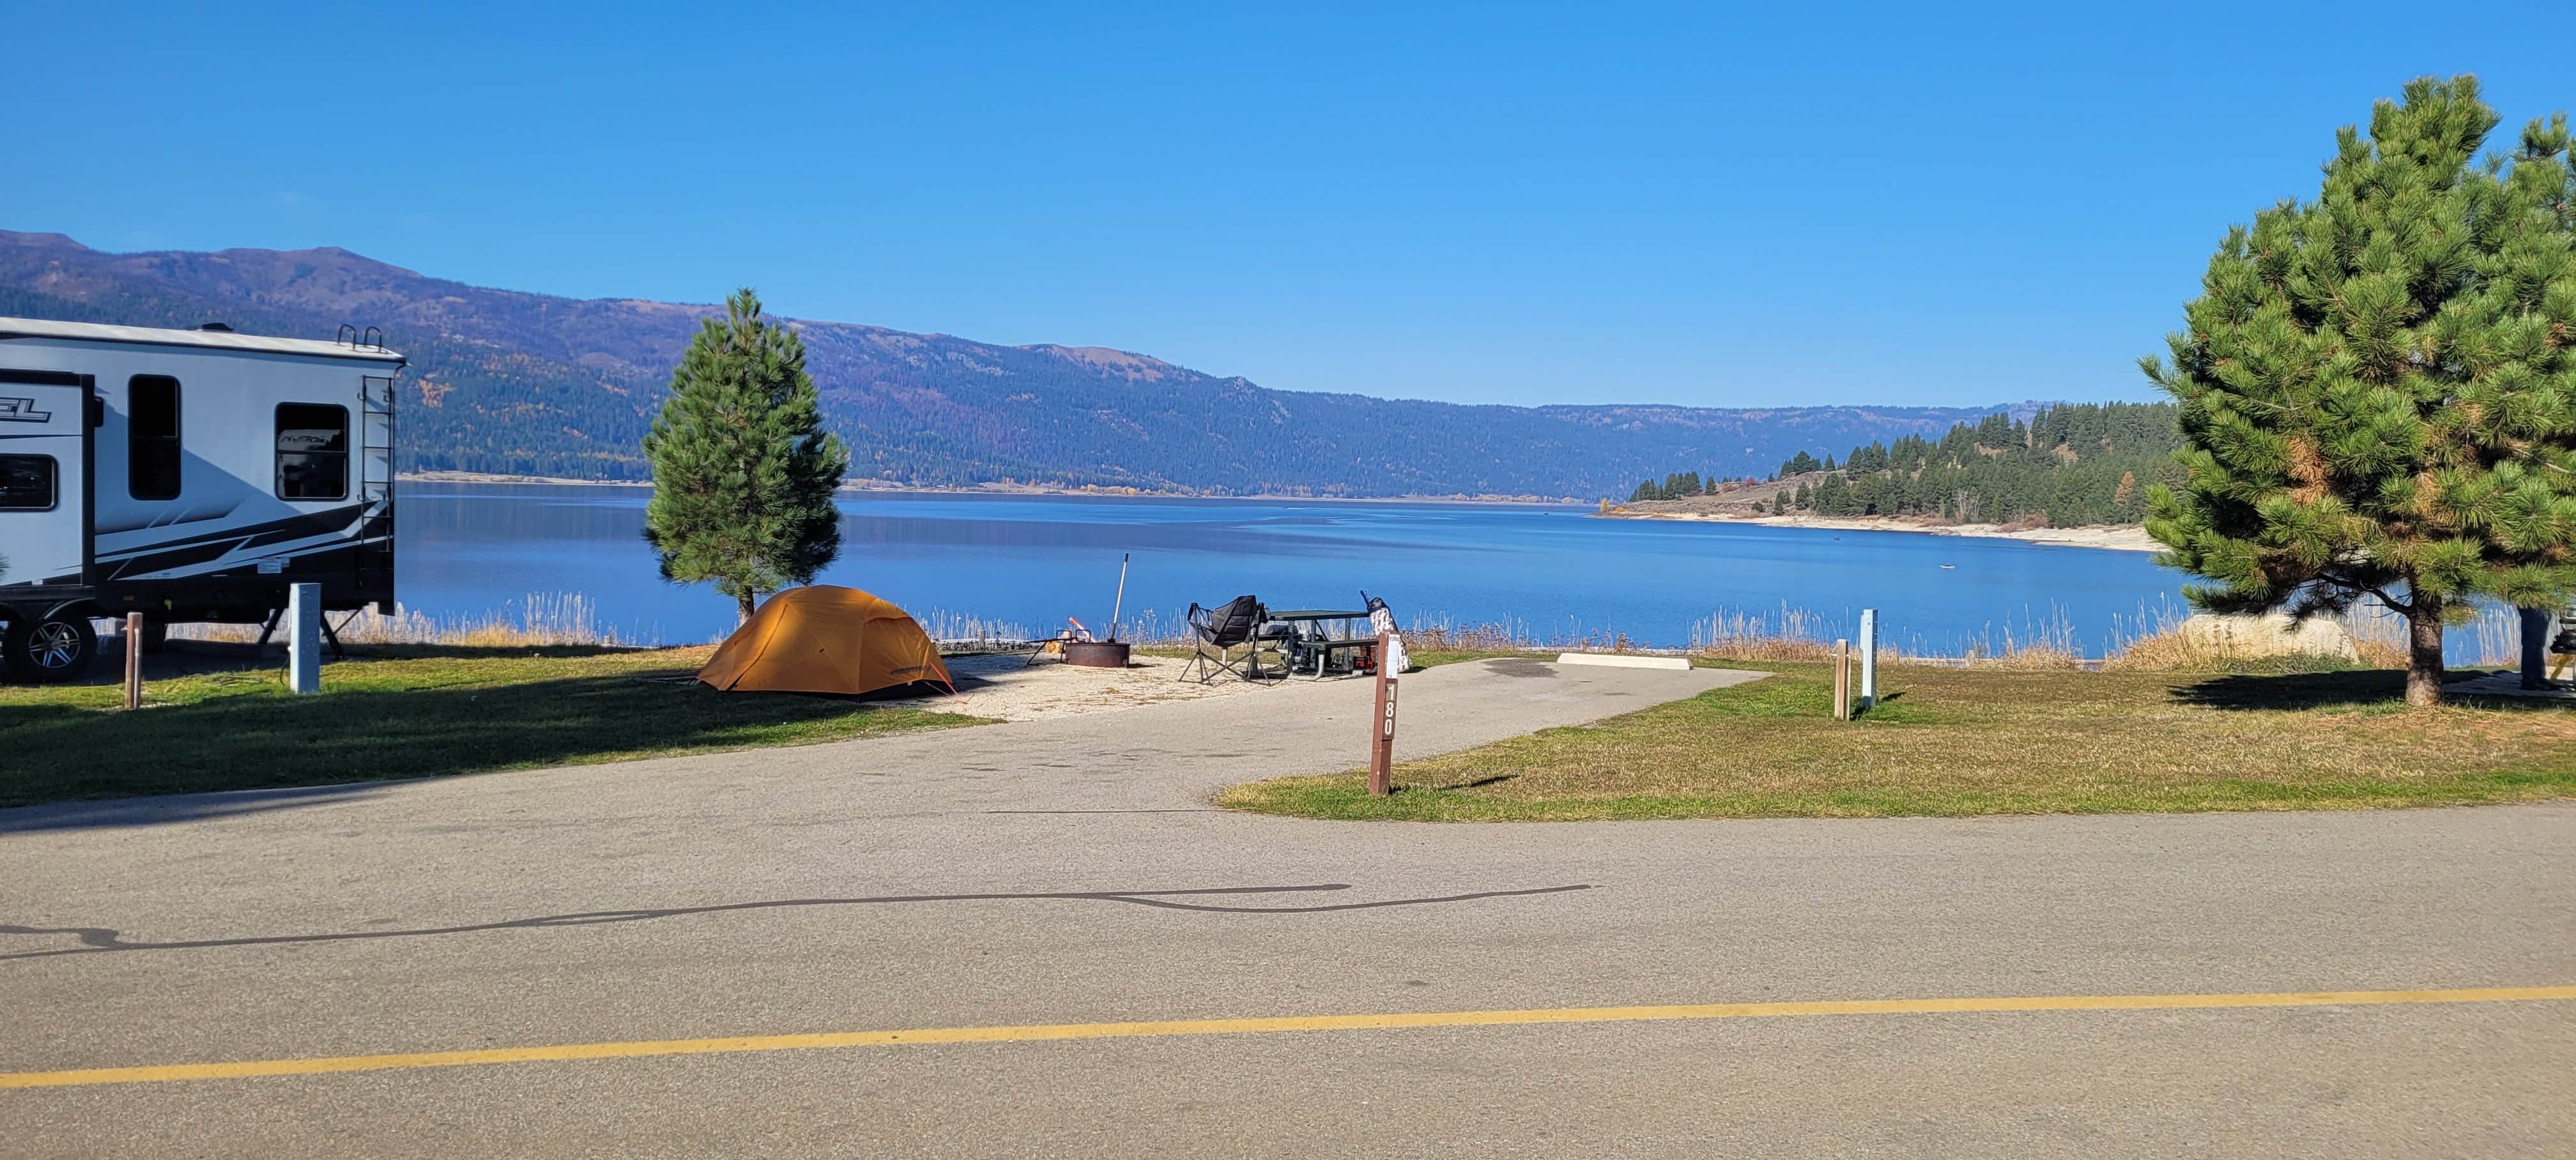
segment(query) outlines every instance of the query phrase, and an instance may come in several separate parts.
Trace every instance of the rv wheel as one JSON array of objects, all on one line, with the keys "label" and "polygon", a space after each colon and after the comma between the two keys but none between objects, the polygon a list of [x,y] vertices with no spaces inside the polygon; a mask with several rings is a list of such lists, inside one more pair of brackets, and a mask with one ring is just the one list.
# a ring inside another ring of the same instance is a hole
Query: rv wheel
[{"label": "rv wheel", "polygon": [[80,677],[88,668],[96,652],[96,636],[86,617],[74,614],[60,614],[11,620],[0,648],[5,648],[7,670],[14,679],[28,683],[69,681]]}]

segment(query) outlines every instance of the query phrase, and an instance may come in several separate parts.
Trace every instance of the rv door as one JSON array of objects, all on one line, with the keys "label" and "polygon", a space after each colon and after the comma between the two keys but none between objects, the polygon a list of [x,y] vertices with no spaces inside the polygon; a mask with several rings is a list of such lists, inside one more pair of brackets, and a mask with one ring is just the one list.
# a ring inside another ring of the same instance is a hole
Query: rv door
[{"label": "rv door", "polygon": [[89,460],[93,389],[80,377],[59,372],[0,370],[0,599],[11,589],[84,586],[89,582]]}]

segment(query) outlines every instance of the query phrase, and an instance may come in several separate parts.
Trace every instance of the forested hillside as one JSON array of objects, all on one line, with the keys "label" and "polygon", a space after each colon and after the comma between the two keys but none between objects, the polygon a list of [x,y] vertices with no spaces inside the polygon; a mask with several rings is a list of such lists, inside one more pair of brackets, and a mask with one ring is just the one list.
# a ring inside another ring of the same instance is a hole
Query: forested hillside
[{"label": "forested hillside", "polygon": [[[847,323],[797,321],[830,425],[853,449],[853,476],[894,484],[1101,486],[1201,494],[1533,496],[1587,499],[1628,494],[1631,480],[1688,470],[1730,477],[1758,474],[1789,455],[1908,435],[1933,435],[1986,409],[1829,406],[1748,410],[1610,404],[1533,407],[1477,406],[1265,389],[1243,378],[1213,376],[1137,354],[1094,347],[1003,346]],[[246,332],[327,339],[344,323],[382,327],[389,345],[409,356],[398,435],[401,467],[609,479],[641,478],[640,438],[667,391],[668,372],[709,306],[617,299],[578,300],[479,287],[423,275],[342,250],[102,253],[59,235],[0,232],[0,315],[167,326],[220,321]],[[1637,384],[1568,384],[1574,395],[1648,394]]]},{"label": "forested hillside", "polygon": [[2051,527],[2138,523],[2143,517],[2145,488],[2154,482],[2178,483],[2181,470],[2171,457],[2178,442],[2176,407],[2170,403],[2136,404],[2060,405],[2043,408],[2025,422],[2000,413],[1954,427],[1935,442],[1913,434],[1854,448],[1836,470],[1792,457],[1773,478],[1779,480],[1822,468],[1830,472],[1790,492],[1793,509],[1829,516],[1887,515],[1932,517],[1961,522],[2006,523],[2045,520]]}]

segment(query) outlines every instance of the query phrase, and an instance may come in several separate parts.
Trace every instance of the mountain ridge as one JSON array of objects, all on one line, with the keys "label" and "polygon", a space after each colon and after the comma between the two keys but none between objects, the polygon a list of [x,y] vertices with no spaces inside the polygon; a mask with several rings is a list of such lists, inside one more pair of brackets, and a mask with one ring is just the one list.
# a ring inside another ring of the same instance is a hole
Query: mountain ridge
[{"label": "mountain ridge", "polygon": [[[1647,403],[1461,404],[1327,392],[1279,391],[1118,348],[1051,343],[1010,346],[869,325],[781,316],[804,337],[828,422],[853,448],[852,477],[879,485],[971,486],[985,483],[1206,494],[1587,498],[1626,495],[1636,480],[1686,469],[1727,476],[1760,474],[1800,449],[1822,454],[1908,434],[1934,434],[2001,409],[2027,415],[2037,404],[1982,408],[1847,406],[1723,409]],[[579,299],[470,285],[388,264],[339,247],[108,253],[64,235],[0,231],[0,314],[175,327],[220,320],[245,331],[329,338],[342,322],[382,327],[388,344],[412,357],[401,419],[404,469],[598,479],[641,478],[640,439],[666,390],[669,371],[700,322],[722,306],[623,298]]]}]

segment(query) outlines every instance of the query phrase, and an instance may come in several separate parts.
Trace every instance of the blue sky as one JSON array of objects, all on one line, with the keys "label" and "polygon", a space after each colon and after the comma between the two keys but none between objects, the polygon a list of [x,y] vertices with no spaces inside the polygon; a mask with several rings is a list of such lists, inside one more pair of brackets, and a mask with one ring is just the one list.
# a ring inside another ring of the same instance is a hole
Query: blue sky
[{"label": "blue sky", "polygon": [[1286,389],[1509,403],[1643,401],[1723,406],[2145,398],[2134,358],[2158,350],[2222,230],[2279,197],[2311,195],[2334,132],[2419,73],[2479,72],[2507,124],[2576,104],[2576,75],[2548,8],[2222,5],[1955,7],[1899,5],[1548,9],[1214,6],[739,9],[641,3],[592,9],[446,4],[398,10],[33,5],[15,15],[0,228],[64,232],[101,249],[340,246],[441,277],[566,295],[710,301],[747,282],[778,312],[1002,341],[1110,345]]}]

